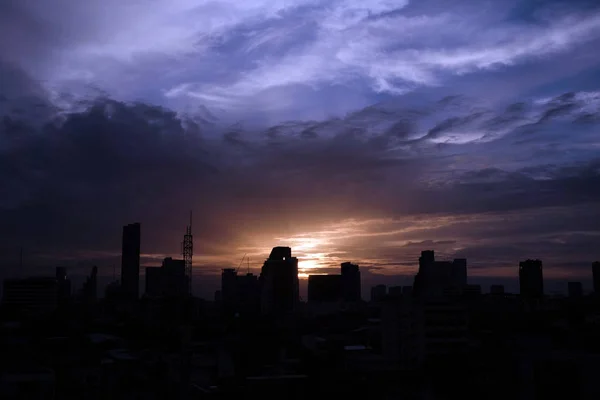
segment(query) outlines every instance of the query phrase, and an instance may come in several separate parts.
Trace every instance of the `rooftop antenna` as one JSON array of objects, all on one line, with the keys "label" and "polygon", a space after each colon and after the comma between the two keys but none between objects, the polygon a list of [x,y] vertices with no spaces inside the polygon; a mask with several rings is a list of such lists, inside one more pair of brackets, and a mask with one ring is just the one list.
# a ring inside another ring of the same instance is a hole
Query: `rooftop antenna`
[{"label": "rooftop antenna", "polygon": [[20,251],[20,259],[19,266],[20,268],[18,269],[22,270],[23,266],[23,249],[21,246]]},{"label": "rooftop antenna", "polygon": [[186,233],[184,236],[184,240],[182,246],[182,250],[185,267],[186,274],[188,278],[188,294],[191,295],[192,293],[192,269],[193,247],[192,222],[192,211],[190,211],[190,217],[189,224],[186,229]]},{"label": "rooftop antenna", "polygon": [[247,260],[247,274],[250,274],[250,264],[249,266],[250,261],[250,257],[248,257]]}]

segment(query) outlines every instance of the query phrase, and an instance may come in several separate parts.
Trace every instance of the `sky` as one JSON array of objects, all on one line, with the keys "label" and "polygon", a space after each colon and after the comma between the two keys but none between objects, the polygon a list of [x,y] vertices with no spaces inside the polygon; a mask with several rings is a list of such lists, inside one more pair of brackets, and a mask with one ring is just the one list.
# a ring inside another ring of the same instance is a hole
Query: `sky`
[{"label": "sky", "polygon": [[[301,278],[311,273],[334,273],[345,260],[360,263],[365,288],[375,283],[411,284],[420,250],[434,249],[440,259],[468,257],[471,282],[515,282],[519,260],[542,258],[545,277],[565,287],[564,280],[583,280],[589,289],[592,262],[600,258],[600,36],[600,4],[594,1],[516,0],[495,1],[387,0],[152,0],[46,0],[0,1],[0,276],[17,276],[50,271],[57,265],[68,265],[74,275],[84,275],[96,263],[107,281],[118,271],[122,225],[141,222],[143,266],[157,265],[164,256],[178,256],[189,213],[193,209],[195,292],[208,298],[218,286],[220,268],[238,266],[244,254],[250,256],[250,269],[256,273],[272,247],[287,244],[300,259]],[[25,268],[20,268],[19,249],[23,248]]]}]

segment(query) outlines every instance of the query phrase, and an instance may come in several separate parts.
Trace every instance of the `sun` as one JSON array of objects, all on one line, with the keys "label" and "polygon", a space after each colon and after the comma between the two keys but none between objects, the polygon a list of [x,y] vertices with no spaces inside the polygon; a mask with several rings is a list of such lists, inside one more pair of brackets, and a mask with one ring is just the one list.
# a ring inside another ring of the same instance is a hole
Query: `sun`
[{"label": "sun", "polygon": [[315,275],[322,274],[318,272],[322,266],[322,264],[318,256],[314,258],[304,259],[300,259],[298,269],[298,277],[304,279],[311,275]]},{"label": "sun", "polygon": [[310,275],[315,274],[319,274],[319,270],[328,264],[328,255],[325,251],[331,243],[327,238],[306,233],[298,236],[283,238],[276,238],[277,242],[291,247],[294,255],[298,258],[298,278],[305,279]]},{"label": "sun", "polygon": [[304,270],[313,270],[318,268],[319,266],[317,260],[312,259],[304,260],[300,259],[302,260],[299,260],[299,269]]}]

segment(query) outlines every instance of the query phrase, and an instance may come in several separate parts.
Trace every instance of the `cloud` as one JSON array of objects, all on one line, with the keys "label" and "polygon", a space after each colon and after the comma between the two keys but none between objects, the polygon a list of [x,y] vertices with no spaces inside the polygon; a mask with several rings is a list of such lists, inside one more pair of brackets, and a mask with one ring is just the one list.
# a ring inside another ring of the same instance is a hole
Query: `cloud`
[{"label": "cloud", "polygon": [[[459,1],[450,8],[439,1],[420,2],[371,0],[363,1],[348,0],[228,1],[154,1],[150,7],[144,1],[89,1],[81,4],[65,0],[4,2],[0,11],[0,51],[2,58],[15,64],[53,93],[68,92],[76,96],[87,94],[91,84],[121,101],[143,100],[183,109],[205,104],[211,109],[227,109],[225,115],[239,119],[253,118],[265,125],[290,118],[295,113],[300,118],[323,119],[362,107],[385,96],[399,96],[426,88],[445,90],[473,79],[480,90],[493,86],[493,77],[500,76],[504,90],[488,91],[508,97],[550,74],[555,79],[569,77],[585,66],[594,67],[599,63],[589,50],[595,48],[599,39],[600,14],[598,9],[579,2],[559,6],[553,1],[526,6],[520,2],[510,1],[480,7],[469,1]],[[520,84],[519,75],[528,68],[537,71],[534,79]]]},{"label": "cloud", "polygon": [[[188,94],[207,100],[233,101],[247,104],[247,98],[274,87],[302,84],[321,87],[325,84],[351,85],[357,79],[366,80],[374,91],[401,94],[420,86],[440,85],[449,73],[461,75],[476,71],[510,66],[550,56],[598,39],[599,14],[595,12],[589,15],[567,14],[557,19],[539,21],[538,25],[526,25],[516,21],[500,23],[496,20],[492,21],[477,14],[455,14],[450,11],[431,15],[404,15],[399,13],[382,18],[368,18],[344,17],[347,9],[341,6],[320,11],[318,35],[309,37],[303,46],[294,46],[284,53],[272,53],[266,47],[254,66],[241,74],[230,85],[197,83]],[[304,17],[313,22],[317,18],[313,12]],[[289,31],[281,30],[281,36],[289,35]],[[484,25],[494,23],[490,29],[484,29]]]},{"label": "cloud", "polygon": [[[194,227],[199,273],[208,274],[235,263],[247,251],[256,269],[272,245],[293,245],[307,272],[315,268],[333,269],[348,258],[374,268],[368,272],[373,283],[383,275],[412,274],[420,247],[434,247],[442,257],[467,256],[475,266],[490,267],[489,271],[512,265],[522,257],[538,256],[557,268],[575,256],[581,262],[594,259],[592,242],[596,240],[600,179],[597,152],[597,122],[580,123],[580,115],[598,114],[598,95],[591,92],[576,93],[493,107],[470,98],[458,95],[409,109],[394,101],[377,104],[339,118],[322,121],[293,121],[263,129],[246,127],[242,124],[223,128],[198,118],[153,105],[100,98],[75,109],[35,121],[13,113],[4,117],[0,126],[0,177],[4,183],[0,197],[0,215],[4,254],[18,254],[18,248],[25,245],[31,264],[91,259],[107,268],[118,257],[121,225],[140,220],[143,228],[143,253],[150,256],[177,255],[189,208],[194,210]],[[462,134],[463,130],[488,139],[444,140]],[[558,112],[547,112],[568,104]]]}]

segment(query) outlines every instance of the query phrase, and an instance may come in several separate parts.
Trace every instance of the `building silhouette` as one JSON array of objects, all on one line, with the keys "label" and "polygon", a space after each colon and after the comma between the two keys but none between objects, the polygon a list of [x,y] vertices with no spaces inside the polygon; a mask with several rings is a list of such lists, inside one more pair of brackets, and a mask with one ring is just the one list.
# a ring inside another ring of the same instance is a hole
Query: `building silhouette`
[{"label": "building silhouette", "polygon": [[342,275],[310,275],[308,278],[308,302],[336,302],[342,299]]},{"label": "building silhouette", "polygon": [[528,259],[528,260],[520,262],[519,267],[519,279],[520,295],[525,298],[539,298],[543,297],[544,293],[543,280],[542,261],[537,259],[536,260]]},{"label": "building silhouette", "polygon": [[359,266],[350,262],[346,262],[341,264],[341,295],[343,300],[349,302],[355,302],[361,300],[361,276]]},{"label": "building silhouette", "polygon": [[151,297],[183,297],[187,295],[188,291],[188,278],[186,274],[185,264],[185,260],[178,260],[168,257],[164,259],[161,267],[146,267],[146,296]]},{"label": "building silhouette", "polygon": [[237,275],[237,298],[238,304],[237,311],[243,314],[253,314],[259,311],[260,301],[260,291],[258,278],[259,277],[251,273],[247,273],[244,275]]},{"label": "building silhouette", "polygon": [[219,300],[225,313],[230,315],[235,313],[247,315],[254,314],[260,310],[260,290],[259,281],[257,276],[249,272],[243,275],[238,275],[238,271],[232,268],[222,269],[221,278],[221,290],[219,290]]},{"label": "building silhouette", "polygon": [[450,294],[458,295],[463,293],[467,283],[467,259],[455,259],[452,261],[436,261],[434,251],[430,250],[422,251],[419,261],[419,270],[415,276],[413,286],[415,295],[421,297],[439,297]]},{"label": "building silhouette", "polygon": [[56,277],[31,277],[23,279],[5,279],[3,285],[3,291],[2,304],[4,308],[12,312],[41,314],[50,312],[56,309],[58,305],[58,283]]},{"label": "building silhouette", "polygon": [[91,271],[90,275],[86,279],[83,285],[81,294],[84,302],[88,304],[92,304],[96,302],[98,297],[97,295],[98,285],[97,275],[98,273],[98,267],[94,266]]},{"label": "building silhouette", "polygon": [[339,301],[350,302],[356,302],[361,300],[361,279],[359,266],[350,262],[345,262],[341,264],[341,274],[315,275],[310,275],[308,279],[308,302],[335,302]]},{"label": "building silhouette", "polygon": [[298,263],[298,259],[292,256],[291,247],[274,247],[271,252],[268,259],[265,261],[261,270],[260,278],[261,312],[264,314],[284,314],[296,311],[299,301]]},{"label": "building silhouette", "polygon": [[237,271],[233,268],[222,269],[221,278],[221,300],[223,304],[224,309],[228,311],[232,312],[236,310],[238,305],[238,280]]},{"label": "building silhouette", "polygon": [[583,290],[582,283],[580,282],[568,282],[568,296],[572,298],[578,298],[583,296]]},{"label": "building silhouette", "polygon": [[593,262],[592,266],[593,278],[593,287],[594,293],[599,294],[600,294],[600,261],[595,261],[597,262]]},{"label": "building silhouette", "polygon": [[495,295],[504,295],[505,293],[505,289],[503,285],[502,285],[495,284],[490,286],[490,294]]},{"label": "building silhouette", "polygon": [[392,297],[397,298],[402,297],[403,289],[403,287],[401,286],[390,286],[388,290],[388,295]]},{"label": "building silhouette", "polygon": [[121,288],[123,297],[128,300],[137,300],[139,296],[140,254],[140,238],[141,232],[139,223],[133,223],[123,227],[122,246],[121,275]]},{"label": "building silhouette", "polygon": [[475,284],[466,284],[464,288],[462,294],[466,297],[476,297],[482,295],[482,289],[481,285]]},{"label": "building silhouette", "polygon": [[419,270],[415,277],[414,287],[390,288],[389,296],[382,303],[382,353],[385,358],[395,364],[405,368],[419,367],[428,363],[433,364],[445,360],[458,360],[468,353],[469,337],[468,308],[457,294],[462,295],[466,298],[479,298],[481,294],[481,285],[467,285],[466,259],[456,259],[452,261],[436,261],[434,251],[422,251],[419,261]]},{"label": "building silhouette", "polygon": [[439,297],[435,298],[427,298],[423,301],[400,301],[392,297],[382,304],[382,352],[384,357],[390,361],[402,367],[415,367],[420,366],[427,362],[435,362],[440,359],[449,358],[455,360],[462,358],[467,353],[469,341],[467,309],[458,302],[450,301],[450,297]]},{"label": "building silhouette", "polygon": [[377,302],[382,301],[385,297],[387,293],[387,289],[386,285],[381,284],[379,285],[373,286],[371,289],[371,302]]},{"label": "building silhouette", "polygon": [[56,267],[55,274],[57,285],[57,296],[59,304],[63,305],[70,299],[71,295],[71,282],[67,275],[67,271],[66,267]]}]

